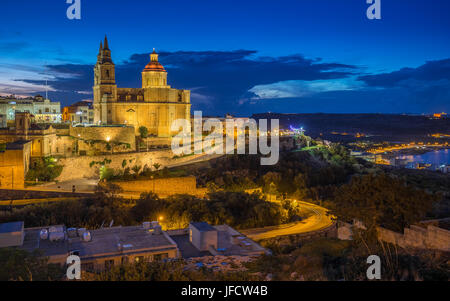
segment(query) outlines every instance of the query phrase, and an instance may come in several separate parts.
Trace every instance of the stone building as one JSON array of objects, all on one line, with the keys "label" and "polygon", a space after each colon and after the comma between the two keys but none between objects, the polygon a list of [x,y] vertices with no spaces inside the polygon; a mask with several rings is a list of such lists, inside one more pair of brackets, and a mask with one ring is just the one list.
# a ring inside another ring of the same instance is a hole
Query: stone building
[{"label": "stone building", "polygon": [[111,125],[124,124],[134,126],[137,135],[139,132],[139,127],[144,126],[147,128],[150,135],[160,137],[169,137],[173,134],[170,129],[172,122],[177,119],[190,119],[190,91],[171,88],[167,83],[167,72],[164,68],[158,61],[158,55],[154,50],[150,57],[150,61],[142,72],[142,88],[118,88],[116,84],[115,75],[115,66],[112,60],[107,38],[105,37],[104,44],[100,43],[100,48],[96,64],[94,70],[94,85],[93,89],[94,97],[94,122],[98,125]]},{"label": "stone building", "polygon": [[62,118],[63,122],[74,124],[94,124],[94,113],[93,106],[92,102],[88,101],[79,101],[67,107],[63,108]]},{"label": "stone building", "polygon": [[24,140],[20,140],[13,143],[7,143],[5,149],[0,151],[0,188],[5,189],[24,189],[24,184],[25,176],[28,171],[30,163],[31,151],[31,141]]},{"label": "stone building", "polygon": [[42,157],[49,156],[55,153],[56,143],[56,130],[51,125],[45,124],[38,124],[35,122],[34,115],[26,112],[17,112],[15,115],[15,127],[0,129],[0,142],[7,143],[12,143],[19,140],[31,140],[31,157]]}]

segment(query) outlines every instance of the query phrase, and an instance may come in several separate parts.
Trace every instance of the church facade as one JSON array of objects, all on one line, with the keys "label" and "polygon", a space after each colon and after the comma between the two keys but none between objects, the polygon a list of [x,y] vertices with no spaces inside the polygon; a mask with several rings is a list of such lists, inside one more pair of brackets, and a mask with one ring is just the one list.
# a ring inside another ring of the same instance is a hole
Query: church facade
[{"label": "church facade", "polygon": [[154,50],[150,57],[150,61],[142,72],[142,88],[118,88],[115,79],[115,66],[112,60],[107,38],[105,37],[104,44],[100,43],[100,48],[96,64],[94,70],[94,100],[93,104],[94,110],[94,123],[97,125],[121,125],[134,126],[136,134],[139,135],[139,128],[143,126],[147,128],[149,135],[160,137],[169,137],[176,133],[170,131],[172,122],[177,119],[183,119],[190,120],[190,112],[191,108],[190,99],[190,91],[175,89],[167,84],[167,72],[163,66],[158,62],[158,55]]}]

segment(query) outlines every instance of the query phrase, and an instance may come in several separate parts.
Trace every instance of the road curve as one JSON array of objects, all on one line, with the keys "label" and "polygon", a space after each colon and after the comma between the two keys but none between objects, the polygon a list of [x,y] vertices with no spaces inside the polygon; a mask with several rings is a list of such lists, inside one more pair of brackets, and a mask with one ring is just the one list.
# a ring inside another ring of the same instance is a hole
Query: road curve
[{"label": "road curve", "polygon": [[298,222],[269,227],[249,229],[239,231],[243,234],[256,241],[275,237],[280,236],[309,233],[317,231],[322,230],[334,224],[333,223],[332,217],[326,214],[328,210],[324,208],[311,203],[303,202],[299,202],[303,209],[309,210],[313,212],[313,215],[303,220]]}]

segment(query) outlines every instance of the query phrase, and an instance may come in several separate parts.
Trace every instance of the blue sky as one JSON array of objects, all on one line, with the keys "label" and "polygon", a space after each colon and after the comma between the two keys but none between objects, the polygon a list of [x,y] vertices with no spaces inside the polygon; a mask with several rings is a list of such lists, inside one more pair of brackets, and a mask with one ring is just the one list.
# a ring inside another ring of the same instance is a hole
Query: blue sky
[{"label": "blue sky", "polygon": [[148,61],[148,54],[155,47],[160,53],[160,60],[169,72],[169,83],[174,87],[192,90],[193,109],[202,109],[207,114],[219,114],[230,113],[240,115],[270,111],[291,113],[314,112],[354,113],[358,112],[425,113],[450,110],[450,2],[445,0],[381,0],[382,20],[367,20],[366,15],[366,0],[331,0],[261,1],[172,0],[168,1],[138,0],[81,0],[81,20],[67,20],[65,0],[2,0],[0,7],[0,93],[24,95],[42,93],[46,77],[51,90],[50,98],[61,101],[65,105],[78,100],[92,98],[93,70],[100,40],[107,34],[116,68],[118,87],[140,87],[140,73]]}]

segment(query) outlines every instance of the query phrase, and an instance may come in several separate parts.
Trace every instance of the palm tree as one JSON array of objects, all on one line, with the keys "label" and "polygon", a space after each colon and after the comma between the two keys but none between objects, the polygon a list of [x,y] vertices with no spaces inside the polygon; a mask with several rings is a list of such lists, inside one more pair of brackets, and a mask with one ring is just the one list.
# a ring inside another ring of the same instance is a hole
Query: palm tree
[{"label": "palm tree", "polygon": [[162,165],[158,163],[154,163],[153,166],[154,167],[157,172],[161,166]]}]

